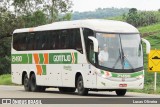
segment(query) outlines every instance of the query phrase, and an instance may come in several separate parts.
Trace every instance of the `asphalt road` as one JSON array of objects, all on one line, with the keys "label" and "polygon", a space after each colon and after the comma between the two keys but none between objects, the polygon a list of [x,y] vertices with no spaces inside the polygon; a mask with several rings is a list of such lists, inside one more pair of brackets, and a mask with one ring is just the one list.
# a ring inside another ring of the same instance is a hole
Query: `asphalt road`
[{"label": "asphalt road", "polygon": [[[73,93],[69,93],[65,94],[60,93],[57,88],[49,88],[44,92],[28,92],[24,91],[24,90],[23,86],[6,86],[0,85],[0,98],[114,98],[112,97],[118,98],[116,97],[120,98],[114,93],[116,92],[110,92],[104,91],[96,92],[90,91],[88,96],[81,96],[77,95],[77,92]],[[160,98],[160,95],[150,94],[139,93],[131,92],[127,92],[125,96],[121,98],[139,98],[146,97],[153,98],[157,97],[155,98]]]},{"label": "asphalt road", "polygon": [[[105,92],[107,91],[101,92],[94,92],[90,91],[88,96],[78,96],[76,92],[74,93],[63,94],[58,91],[58,89],[54,88],[50,88],[48,89],[44,92],[28,92],[24,91],[24,90],[23,86],[5,86],[1,85],[0,88],[0,98],[74,98],[84,98],[88,99],[95,98],[109,98],[112,103],[112,99],[114,100],[116,98],[148,98],[160,98],[160,95],[148,94],[141,93],[127,92],[127,94],[123,97],[119,97],[114,93],[116,92]],[[71,107],[71,106],[75,107],[75,104],[70,104],[72,105],[66,104],[68,105],[64,104],[60,105],[61,103],[55,106],[56,107],[63,107],[61,106],[69,107],[67,106]],[[101,107],[101,106],[106,107],[106,105],[107,104],[100,104],[100,106],[98,106],[98,104],[93,104],[92,107]],[[78,105],[76,103],[76,107],[88,107],[87,104],[81,104],[84,106]],[[151,106],[151,104],[147,105],[149,104],[143,104],[143,106],[141,104],[141,107],[147,107]],[[17,107],[18,105],[6,105],[4,106],[6,107]],[[113,107],[121,107],[121,106],[117,104]],[[112,106],[114,105],[112,104],[108,104],[107,107],[110,105],[111,106]],[[52,106],[46,105],[47,107],[51,107]],[[41,107],[42,105],[40,106],[34,106],[37,107]],[[154,106],[155,107],[160,105],[154,105]],[[5,105],[1,105],[0,106],[1,107]],[[26,106],[28,105],[24,105],[22,106]],[[131,105],[130,107],[132,107]]]}]

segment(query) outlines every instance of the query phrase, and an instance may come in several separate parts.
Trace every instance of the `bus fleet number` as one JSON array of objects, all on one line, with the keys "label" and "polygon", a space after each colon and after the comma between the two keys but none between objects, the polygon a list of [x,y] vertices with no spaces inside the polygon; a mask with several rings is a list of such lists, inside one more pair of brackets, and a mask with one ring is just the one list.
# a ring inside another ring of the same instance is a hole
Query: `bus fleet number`
[{"label": "bus fleet number", "polygon": [[12,56],[12,62],[22,62],[22,56]]}]

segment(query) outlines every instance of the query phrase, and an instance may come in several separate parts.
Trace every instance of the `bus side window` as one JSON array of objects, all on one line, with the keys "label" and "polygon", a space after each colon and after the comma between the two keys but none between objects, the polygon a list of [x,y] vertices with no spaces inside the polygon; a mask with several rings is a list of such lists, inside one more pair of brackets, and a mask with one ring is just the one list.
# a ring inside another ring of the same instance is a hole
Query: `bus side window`
[{"label": "bus side window", "polygon": [[55,49],[61,49],[60,34],[60,31],[55,31],[55,42],[54,40],[55,44]]},{"label": "bus side window", "polygon": [[40,50],[41,48],[40,44],[39,46],[40,41],[40,37],[39,32],[37,32],[35,38],[35,45],[34,45],[36,50]]},{"label": "bus side window", "polygon": [[19,50],[20,46],[19,40],[20,40],[19,36],[20,38],[20,34],[14,34],[13,37],[13,47],[15,50]]},{"label": "bus side window", "polygon": [[76,38],[75,37],[76,41],[75,39],[76,43],[76,50],[82,53],[83,55],[82,45],[80,31],[80,29],[76,29],[78,30],[75,30],[75,34]]},{"label": "bus side window", "polygon": [[61,33],[60,37],[61,49],[69,49],[69,39],[70,35],[69,30],[62,30]]},{"label": "bus side window", "polygon": [[27,49],[28,50],[34,50],[34,44],[35,40],[34,42],[35,33],[29,33],[26,37]]},{"label": "bus side window", "polygon": [[14,34],[13,37],[13,48],[16,50],[21,51],[26,50],[26,33],[17,33],[19,34]]},{"label": "bus side window", "polygon": [[57,46],[56,41],[56,35],[55,31],[50,31],[50,34],[48,39],[49,45],[49,50],[53,50],[56,49],[56,44]]},{"label": "bus side window", "polygon": [[78,29],[75,29],[71,30],[70,42],[71,44],[70,43],[71,48],[76,50],[83,54],[82,44],[81,40],[80,29],[76,28]]},{"label": "bus side window", "polygon": [[20,49],[18,50],[24,51],[22,50],[26,50],[26,37],[25,33],[23,33],[20,38],[19,43],[20,41]]},{"label": "bus side window", "polygon": [[88,36],[94,36],[94,34],[92,30],[87,28],[83,28],[83,32],[85,43],[87,56],[88,60],[92,63],[94,63],[95,59],[94,60],[95,56],[94,58],[93,44],[92,41],[88,39]]}]

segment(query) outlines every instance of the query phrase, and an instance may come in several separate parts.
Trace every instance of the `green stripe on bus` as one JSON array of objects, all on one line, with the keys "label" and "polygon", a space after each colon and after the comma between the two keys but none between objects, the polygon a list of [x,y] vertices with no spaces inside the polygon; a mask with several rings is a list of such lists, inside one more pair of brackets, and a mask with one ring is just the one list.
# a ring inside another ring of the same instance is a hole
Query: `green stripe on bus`
[{"label": "green stripe on bus", "polygon": [[29,64],[32,64],[32,54],[28,54]]},{"label": "green stripe on bus", "polygon": [[46,75],[46,65],[42,65],[42,75]]},{"label": "green stripe on bus", "polygon": [[78,56],[76,52],[74,53],[75,57],[75,64],[79,63],[78,62]]},{"label": "green stripe on bus", "polygon": [[28,55],[26,54],[12,54],[12,61],[11,59],[12,63],[13,64],[28,64]]},{"label": "green stripe on bus", "polygon": [[[74,54],[70,53],[49,53],[49,64],[73,64],[71,63],[76,64],[78,63],[78,56],[77,52],[72,53]],[[31,54],[12,54],[12,64],[33,64],[33,55]],[[44,57],[42,53],[40,53],[39,56],[39,64],[44,64]]]},{"label": "green stripe on bus", "polygon": [[42,64],[44,63],[44,58],[43,54],[39,54],[39,59],[40,59],[39,63]]},{"label": "green stripe on bus", "polygon": [[125,73],[118,73],[120,74],[116,73],[111,73],[112,75],[112,77],[118,77],[120,75],[129,75],[131,78],[136,77],[142,75],[143,75],[143,71],[138,72],[129,74]]},{"label": "green stripe on bus", "polygon": [[143,75],[143,71],[139,72],[138,72],[131,74],[131,77],[136,77],[142,75]]}]

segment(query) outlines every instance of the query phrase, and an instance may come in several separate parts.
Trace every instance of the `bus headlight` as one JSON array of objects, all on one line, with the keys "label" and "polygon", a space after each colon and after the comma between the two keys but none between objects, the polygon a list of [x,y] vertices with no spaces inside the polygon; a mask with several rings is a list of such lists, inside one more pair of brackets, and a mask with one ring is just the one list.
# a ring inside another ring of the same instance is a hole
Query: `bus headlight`
[{"label": "bus headlight", "polygon": [[99,76],[104,78],[108,78],[112,77],[112,76],[111,72],[107,71],[100,70],[96,70],[95,73]]},{"label": "bus headlight", "polygon": [[141,79],[144,78],[144,75],[141,75],[137,76],[137,79]]},{"label": "bus headlight", "polygon": [[104,78],[109,78],[113,75],[108,71],[102,71],[105,73],[101,76]]}]

